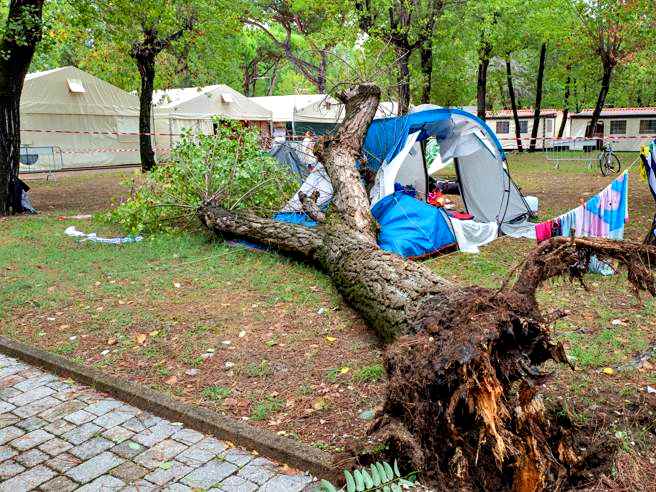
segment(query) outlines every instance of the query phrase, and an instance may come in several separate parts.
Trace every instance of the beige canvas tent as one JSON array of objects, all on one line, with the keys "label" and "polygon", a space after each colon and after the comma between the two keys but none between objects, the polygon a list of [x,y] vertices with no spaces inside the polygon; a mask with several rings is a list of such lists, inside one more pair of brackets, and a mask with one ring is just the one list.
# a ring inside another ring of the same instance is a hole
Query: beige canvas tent
[{"label": "beige canvas tent", "polygon": [[139,103],[138,98],[90,74],[72,66],[68,66],[42,72],[29,73],[26,77],[21,99],[20,111],[21,123],[22,162],[26,163],[38,157],[33,165],[21,165],[21,171],[76,168],[139,164],[138,129]]},{"label": "beige canvas tent", "polygon": [[[294,119],[298,122],[317,123],[336,123],[341,122],[344,116],[344,106],[337,100],[324,94],[321,99],[314,102],[296,111]],[[375,119],[393,116],[397,116],[398,110],[398,103],[389,101],[383,101],[379,103]]]},{"label": "beige canvas tent", "polygon": [[212,134],[214,130],[213,117],[242,121],[259,127],[264,136],[269,136],[271,119],[271,112],[226,85],[213,85],[204,87],[161,90],[154,93],[153,100],[155,107],[155,118],[156,142],[159,152],[165,152],[169,149],[180,139],[181,133],[188,129],[195,134]]}]

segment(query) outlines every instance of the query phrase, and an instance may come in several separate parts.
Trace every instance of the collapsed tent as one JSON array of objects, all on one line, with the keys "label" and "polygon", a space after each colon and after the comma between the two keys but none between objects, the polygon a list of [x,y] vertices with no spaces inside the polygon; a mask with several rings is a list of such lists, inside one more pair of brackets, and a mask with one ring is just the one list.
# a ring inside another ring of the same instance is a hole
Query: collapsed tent
[{"label": "collapsed tent", "polygon": [[[476,252],[478,247],[495,239],[499,232],[514,236],[535,238],[535,225],[527,221],[533,213],[509,174],[501,144],[487,125],[475,116],[462,110],[437,108],[421,110],[399,117],[377,119],[372,122],[363,145],[363,164],[377,173],[370,193],[372,213],[380,225],[379,242],[381,248],[408,257],[419,257],[435,253],[456,243],[462,251]],[[441,161],[454,163],[462,201],[472,220],[462,220],[451,216],[444,209],[425,203],[429,193],[429,181],[424,144],[431,138],[438,142]],[[299,202],[289,203],[286,212],[303,210]],[[303,186],[309,190],[312,180],[319,179],[310,174]]]},{"label": "collapsed tent", "polygon": [[104,166],[133,165],[139,163],[139,98],[76,67],[67,66],[46,71],[27,74],[21,95],[20,108],[21,130],[21,172],[40,171]]},{"label": "collapsed tent", "polygon": [[504,234],[534,237],[534,227],[528,221],[531,211],[520,191],[511,178],[507,168],[505,154],[495,134],[482,120],[462,110],[441,108],[414,112],[400,117],[373,120],[366,137],[363,149],[367,167],[380,173],[376,180],[386,188],[378,193],[378,197],[372,196],[372,201],[391,194],[394,182],[412,186],[425,197],[428,191],[428,181],[422,143],[433,136],[439,144],[440,157],[443,163],[453,159],[463,202],[467,212],[473,216],[475,221],[483,223],[496,222]]}]

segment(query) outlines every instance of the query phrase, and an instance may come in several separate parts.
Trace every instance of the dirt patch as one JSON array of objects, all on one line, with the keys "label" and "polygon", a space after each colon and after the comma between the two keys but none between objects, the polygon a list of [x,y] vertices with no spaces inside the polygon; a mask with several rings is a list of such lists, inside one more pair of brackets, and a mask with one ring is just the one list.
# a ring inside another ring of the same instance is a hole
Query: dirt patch
[{"label": "dirt patch", "polygon": [[106,209],[114,202],[117,202],[129,195],[129,188],[122,186],[121,181],[132,179],[140,180],[139,168],[127,168],[116,170],[104,170],[104,169],[55,173],[53,177],[48,178],[47,174],[21,174],[21,178],[32,188],[29,195],[36,209],[45,213],[74,210],[81,212],[92,213]]}]

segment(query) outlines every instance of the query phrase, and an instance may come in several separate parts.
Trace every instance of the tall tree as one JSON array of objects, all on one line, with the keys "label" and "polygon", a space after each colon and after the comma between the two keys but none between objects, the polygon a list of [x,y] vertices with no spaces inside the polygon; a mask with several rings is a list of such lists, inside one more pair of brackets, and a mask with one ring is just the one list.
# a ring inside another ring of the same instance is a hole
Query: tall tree
[{"label": "tall tree", "polygon": [[327,81],[331,52],[347,36],[344,27],[348,17],[348,4],[341,0],[331,2],[323,1],[311,2],[284,0],[258,0],[252,2],[243,19],[244,23],[257,28],[267,35],[276,48],[277,47],[288,62],[314,86],[319,93],[326,93]]},{"label": "tall tree", "polygon": [[10,0],[6,20],[2,29],[0,44],[0,215],[15,213],[17,208],[15,204],[17,199],[15,191],[18,174],[20,153],[20,100],[25,78],[37,45],[42,36],[42,17],[44,0]]},{"label": "tall tree", "polygon": [[140,86],[139,147],[143,172],[151,170],[155,165],[155,155],[152,144],[151,129],[153,96],[158,57],[173,44],[200,26],[202,22],[210,18],[216,7],[214,2],[206,1],[188,2],[184,0],[141,0],[136,3],[131,0],[75,0],[89,17],[93,18],[92,23],[96,30],[94,34],[100,42],[105,37],[116,48],[122,50],[132,58],[137,66],[140,78]]},{"label": "tall tree", "polygon": [[433,55],[433,36],[437,19],[441,16],[446,4],[445,0],[368,0],[356,0],[355,5],[358,15],[360,28],[366,33],[392,45],[394,49],[397,67],[396,84],[398,96],[399,114],[405,114],[409,109],[411,101],[411,79],[410,60],[414,52],[420,50],[420,67],[422,74],[420,97],[422,103],[430,102],[432,87]]},{"label": "tall tree", "polygon": [[570,99],[572,79],[571,78],[571,65],[567,65],[566,68],[567,76],[566,74],[565,88],[563,100],[563,104],[562,115],[561,123],[558,130],[557,137],[559,139],[563,137],[567,121],[569,115]]},{"label": "tall tree", "polygon": [[614,72],[617,66],[633,58],[640,46],[646,32],[650,29],[648,17],[644,14],[652,9],[654,4],[646,0],[623,1],[611,0],[590,0],[578,2],[578,11],[583,34],[588,46],[597,56],[601,65],[601,76],[600,85],[590,123],[586,133],[586,137],[593,137],[602,110],[606,102]]},{"label": "tall tree", "polygon": [[511,62],[510,55],[509,53],[505,61],[507,81],[507,84],[513,117],[516,142],[518,151],[523,152],[523,146],[521,138],[520,126],[516,96],[513,80]]},{"label": "tall tree", "polygon": [[529,148],[530,151],[535,151],[536,147],[541,113],[541,109],[543,94],[543,87],[545,66],[547,49],[547,42],[542,42],[540,49],[538,72],[537,73],[536,90],[533,123]]}]

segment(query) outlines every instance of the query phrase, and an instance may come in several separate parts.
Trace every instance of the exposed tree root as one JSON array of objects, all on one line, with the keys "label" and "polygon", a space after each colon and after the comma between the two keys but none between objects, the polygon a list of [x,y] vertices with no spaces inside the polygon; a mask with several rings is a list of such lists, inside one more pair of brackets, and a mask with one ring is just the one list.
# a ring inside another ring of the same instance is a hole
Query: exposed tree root
[{"label": "exposed tree root", "polygon": [[415,336],[404,336],[388,347],[385,358],[389,379],[385,404],[380,417],[371,430],[373,435],[390,443],[390,449],[404,458],[410,468],[422,469],[428,479],[446,490],[509,490],[528,491],[562,489],[585,463],[573,449],[571,432],[546,414],[538,388],[547,376],[539,371],[539,366],[549,359],[567,363],[562,346],[551,341],[547,324],[538,309],[534,293],[542,282],[559,275],[569,275],[580,280],[592,254],[601,259],[617,260],[628,272],[629,283],[637,290],[654,291],[654,280],[650,267],[656,257],[656,248],[637,244],[595,239],[574,239],[557,238],[539,246],[528,257],[513,287],[497,291],[476,288],[462,289],[458,300],[451,298],[449,309],[436,310],[434,319],[426,319],[425,329]]}]

